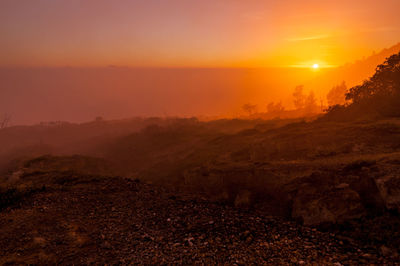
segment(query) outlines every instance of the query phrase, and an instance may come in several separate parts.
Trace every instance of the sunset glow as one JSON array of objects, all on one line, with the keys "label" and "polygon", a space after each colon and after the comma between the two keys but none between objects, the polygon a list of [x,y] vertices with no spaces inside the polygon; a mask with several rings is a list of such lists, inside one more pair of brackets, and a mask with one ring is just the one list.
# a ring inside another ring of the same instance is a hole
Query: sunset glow
[{"label": "sunset glow", "polygon": [[399,0],[368,1],[321,1],[317,0],[297,1],[292,0],[276,1],[183,1],[179,0],[163,1],[156,0],[142,1],[54,1],[6,0],[0,2],[1,66],[106,66],[165,67],[282,67],[301,65],[308,61],[317,59],[325,62],[325,66],[338,66],[356,60],[398,42],[400,23],[397,12],[400,8]]},{"label": "sunset glow", "polygon": [[[86,120],[98,115],[116,118],[134,115],[210,115],[233,116],[241,112],[241,107],[246,101],[264,107],[269,102],[280,102],[287,108],[293,108],[292,94],[295,87],[302,85],[305,93],[313,92],[323,105],[329,89],[344,81],[347,86],[354,86],[369,77],[380,62],[397,50],[396,45],[400,40],[400,22],[398,18],[399,0],[344,0],[330,1],[310,0],[250,1],[228,0],[215,1],[169,0],[124,1],[92,0],[83,1],[73,0],[2,0],[0,4],[0,105],[6,112],[14,114],[14,121],[28,124],[45,120]],[[20,99],[18,95],[28,95],[27,99]]]},{"label": "sunset glow", "polygon": [[0,265],[165,265],[397,265],[400,261],[400,38],[400,0],[0,0]]}]

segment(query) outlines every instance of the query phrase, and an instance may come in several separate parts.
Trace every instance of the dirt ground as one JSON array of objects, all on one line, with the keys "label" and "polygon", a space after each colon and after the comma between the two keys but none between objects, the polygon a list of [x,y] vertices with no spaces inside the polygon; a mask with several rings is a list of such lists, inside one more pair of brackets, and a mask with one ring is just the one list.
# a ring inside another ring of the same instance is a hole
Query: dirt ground
[{"label": "dirt ground", "polygon": [[207,199],[196,196],[173,193],[163,188],[133,180],[116,177],[110,178],[87,177],[64,180],[60,186],[48,186],[26,197],[18,203],[3,209],[0,213],[0,265],[21,264],[152,264],[275,264],[308,264],[312,263],[328,265],[375,264],[391,264],[399,262],[397,254],[385,246],[378,247],[362,239],[353,239],[350,234],[339,231],[321,231],[275,217],[266,216],[255,210],[239,209],[227,205],[209,202]]}]

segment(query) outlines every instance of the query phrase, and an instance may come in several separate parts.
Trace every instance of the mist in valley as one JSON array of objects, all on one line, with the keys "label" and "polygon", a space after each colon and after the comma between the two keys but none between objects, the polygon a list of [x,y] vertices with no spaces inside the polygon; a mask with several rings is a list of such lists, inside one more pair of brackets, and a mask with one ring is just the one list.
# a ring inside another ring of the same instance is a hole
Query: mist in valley
[{"label": "mist in valley", "polygon": [[[399,264],[400,254],[400,44],[395,44],[399,24],[396,16],[390,12],[398,7],[398,2],[387,0],[383,7],[367,2],[365,12],[355,12],[359,7],[341,0],[336,6],[312,0],[306,5],[286,0],[273,7],[263,3],[198,3],[193,6],[173,0],[171,4],[127,3],[85,3],[78,7],[72,2],[38,4],[39,10],[31,4],[0,3],[4,49],[0,49],[3,60],[0,64],[0,236],[0,264],[184,264],[283,265],[320,264],[324,265]],[[357,23],[371,21],[373,17],[393,27]],[[74,23],[65,14],[74,15]]]},{"label": "mist in valley", "polygon": [[[12,125],[13,114],[5,113],[2,118],[0,134],[1,211],[23,206],[37,195],[51,191],[77,189],[81,187],[94,188],[98,182],[131,182],[169,191],[166,197],[172,199],[183,197],[195,198],[242,212],[255,212],[336,233],[350,235],[351,239],[364,239],[369,233],[360,227],[362,223],[375,227],[376,234],[369,236],[362,244],[369,248],[378,245],[378,256],[384,252],[388,258],[396,258],[399,237],[390,230],[382,229],[388,226],[395,228],[398,223],[398,204],[396,190],[400,142],[398,61],[399,53],[386,60],[371,78],[358,86],[348,88],[345,81],[333,86],[326,95],[324,101],[319,101],[312,91],[307,92],[304,85],[295,86],[291,93],[292,107],[288,107],[281,102],[270,101],[264,106],[251,102],[243,102],[236,116],[140,116],[122,119],[107,119],[99,115],[88,122],[68,122],[60,120],[26,125]],[[58,118],[58,113],[51,113],[47,103],[51,101],[50,94],[46,94],[39,113],[27,113],[26,121],[32,121],[42,112]],[[71,112],[67,115],[77,121],[86,119],[79,117],[80,108],[72,109],[77,104],[70,102]],[[192,101],[173,95],[167,95],[182,104]],[[93,116],[95,111],[84,105],[82,112]],[[98,100],[87,94],[94,104]]]}]

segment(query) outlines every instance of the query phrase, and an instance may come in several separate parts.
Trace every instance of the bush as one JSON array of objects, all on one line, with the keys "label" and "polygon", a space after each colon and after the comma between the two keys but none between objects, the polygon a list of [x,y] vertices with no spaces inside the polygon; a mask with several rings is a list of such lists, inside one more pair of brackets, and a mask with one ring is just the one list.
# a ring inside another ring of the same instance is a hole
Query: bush
[{"label": "bush", "polygon": [[30,197],[34,194],[38,192],[44,191],[46,189],[44,185],[40,188],[20,188],[14,187],[4,188],[0,188],[0,211],[9,207],[12,207],[17,205],[23,201]]}]

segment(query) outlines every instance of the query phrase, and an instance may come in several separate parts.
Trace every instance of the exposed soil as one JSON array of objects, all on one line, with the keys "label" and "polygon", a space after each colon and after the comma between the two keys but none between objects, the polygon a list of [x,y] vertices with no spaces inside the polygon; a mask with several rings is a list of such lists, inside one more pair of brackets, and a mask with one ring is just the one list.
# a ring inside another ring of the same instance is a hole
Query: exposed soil
[{"label": "exposed soil", "polygon": [[19,203],[4,209],[0,212],[0,264],[87,264],[91,263],[106,264],[128,263],[149,264],[195,264],[306,264],[313,263],[331,265],[368,263],[381,264],[391,264],[399,262],[396,251],[383,245],[379,246],[368,238],[352,238],[364,233],[353,234],[339,229],[324,232],[275,217],[266,216],[255,210],[238,209],[231,206],[213,203],[204,198],[172,192],[160,187],[118,177],[108,178],[93,177],[75,178],[58,181],[59,186],[48,186],[31,194]]}]

